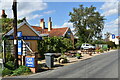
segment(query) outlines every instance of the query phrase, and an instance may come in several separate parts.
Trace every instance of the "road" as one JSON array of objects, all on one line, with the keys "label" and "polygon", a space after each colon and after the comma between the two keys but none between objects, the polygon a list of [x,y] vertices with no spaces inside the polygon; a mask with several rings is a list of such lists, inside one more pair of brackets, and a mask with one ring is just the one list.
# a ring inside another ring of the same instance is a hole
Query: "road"
[{"label": "road", "polygon": [[20,79],[20,77],[25,78],[118,78],[118,51],[116,50],[117,51],[107,52],[109,53],[104,53],[100,55],[96,56],[86,60],[80,61],[76,63],[66,66],[58,68],[59,69],[51,70],[47,71],[38,73],[37,74],[33,74],[28,76],[19,76]]}]

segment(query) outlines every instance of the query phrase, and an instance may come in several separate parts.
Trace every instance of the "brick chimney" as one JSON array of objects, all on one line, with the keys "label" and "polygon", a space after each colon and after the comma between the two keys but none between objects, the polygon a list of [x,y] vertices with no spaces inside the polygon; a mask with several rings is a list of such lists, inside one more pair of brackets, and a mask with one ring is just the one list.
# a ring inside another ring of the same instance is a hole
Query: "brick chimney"
[{"label": "brick chimney", "polygon": [[40,20],[40,27],[42,27],[42,29],[45,29],[45,25],[44,18]]},{"label": "brick chimney", "polygon": [[51,31],[52,27],[52,24],[51,17],[49,17],[48,24],[48,31]]},{"label": "brick chimney", "polygon": [[5,10],[2,10],[2,13],[1,18],[6,18],[8,16],[5,14]]}]

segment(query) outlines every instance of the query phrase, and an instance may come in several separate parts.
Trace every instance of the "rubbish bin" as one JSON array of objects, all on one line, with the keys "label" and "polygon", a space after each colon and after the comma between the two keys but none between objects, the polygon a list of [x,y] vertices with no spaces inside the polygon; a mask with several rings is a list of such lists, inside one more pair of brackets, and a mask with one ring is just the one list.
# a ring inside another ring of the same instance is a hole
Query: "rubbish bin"
[{"label": "rubbish bin", "polygon": [[52,68],[54,65],[54,54],[50,53],[45,53],[47,54],[43,54],[45,55],[46,63],[47,67]]}]

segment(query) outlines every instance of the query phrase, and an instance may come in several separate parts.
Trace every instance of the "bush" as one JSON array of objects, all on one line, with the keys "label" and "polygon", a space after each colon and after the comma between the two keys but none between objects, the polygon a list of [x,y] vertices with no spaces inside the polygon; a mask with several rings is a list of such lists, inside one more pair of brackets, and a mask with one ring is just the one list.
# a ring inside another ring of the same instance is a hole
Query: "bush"
[{"label": "bush", "polygon": [[39,52],[41,57],[45,56],[44,55],[44,53],[63,53],[68,50],[73,49],[73,45],[71,40],[66,38],[60,37],[45,37],[44,40],[38,41],[38,52]]},{"label": "bush", "polygon": [[0,58],[3,58],[3,53],[0,53]]},{"label": "bush", "polygon": [[8,61],[5,65],[5,67],[11,70],[15,70],[15,63],[12,61]]},{"label": "bush", "polygon": [[14,56],[10,53],[7,53],[6,56],[6,62],[10,61],[14,61],[15,60]]},{"label": "bush", "polygon": [[77,52],[76,57],[82,57],[82,56],[79,52],[78,54]]},{"label": "bush", "polygon": [[105,43],[109,45],[107,46],[112,48],[115,47],[116,47],[115,42],[109,41]]},{"label": "bush", "polygon": [[14,76],[21,75],[27,73],[29,73],[27,74],[31,73],[31,71],[28,67],[24,66],[20,66],[18,69],[14,70],[12,75]]},{"label": "bush", "polygon": [[9,76],[13,73],[12,70],[11,70],[7,68],[5,68],[2,72],[2,76],[4,76],[8,75]]},{"label": "bush", "polygon": [[67,63],[68,61],[67,57],[65,55],[61,55],[58,59],[59,63]]},{"label": "bush", "polygon": [[95,52],[99,53],[101,51],[98,49],[96,49]]},{"label": "bush", "polygon": [[103,49],[98,50],[101,52],[99,53],[103,53],[104,52]]}]

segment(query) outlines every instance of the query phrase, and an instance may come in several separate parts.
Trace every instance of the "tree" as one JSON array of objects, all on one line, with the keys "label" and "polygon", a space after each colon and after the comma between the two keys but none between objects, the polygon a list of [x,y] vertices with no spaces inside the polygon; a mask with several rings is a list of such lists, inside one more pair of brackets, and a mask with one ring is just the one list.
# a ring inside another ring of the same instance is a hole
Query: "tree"
[{"label": "tree", "polygon": [[39,55],[43,57],[45,52],[46,54],[47,52],[50,53],[48,52],[53,53],[63,53],[68,50],[73,49],[73,45],[71,40],[67,38],[59,37],[54,37],[56,36],[52,37],[44,37],[44,40],[39,41],[38,39],[38,52],[41,54]]},{"label": "tree", "polygon": [[107,32],[104,34],[105,36],[106,41],[108,38],[109,40],[109,38],[111,34],[110,32]]},{"label": "tree", "polygon": [[[0,24],[1,28],[0,26],[0,32],[2,32],[4,34],[11,30],[13,27],[13,19],[11,18],[1,18],[0,20]],[[22,19],[20,19],[16,22],[18,22],[18,24],[22,22],[24,22],[22,21],[26,19],[24,18]]]},{"label": "tree", "polygon": [[71,19],[68,21],[73,23],[73,27],[75,28],[75,34],[78,38],[79,39],[79,43],[91,42],[92,40],[96,38],[97,39],[101,39],[102,36],[101,33],[104,27],[104,20],[105,20],[104,16],[101,16],[99,12],[94,10],[96,10],[96,7],[90,6],[92,7],[83,7],[83,5],[80,5],[79,8],[73,8],[73,12],[70,12],[69,15],[70,17],[71,15]]}]

